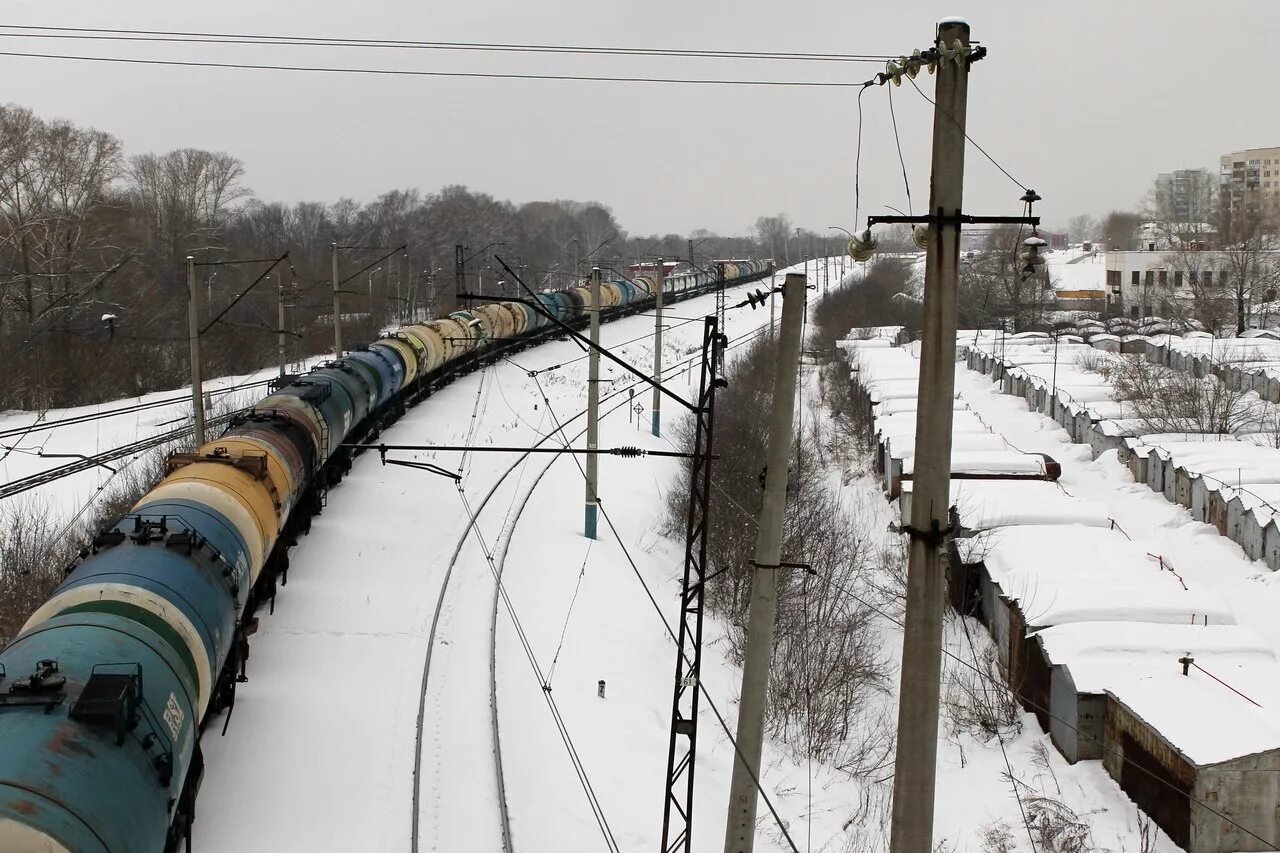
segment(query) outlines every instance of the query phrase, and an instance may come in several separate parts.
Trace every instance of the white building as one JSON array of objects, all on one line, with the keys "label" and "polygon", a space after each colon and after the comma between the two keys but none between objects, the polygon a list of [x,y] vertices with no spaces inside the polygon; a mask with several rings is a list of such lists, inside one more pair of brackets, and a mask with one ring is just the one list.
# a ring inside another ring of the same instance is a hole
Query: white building
[{"label": "white building", "polygon": [[[1220,252],[1208,249],[1201,251],[1176,251],[1155,249],[1142,251],[1112,251],[1106,253],[1106,287],[1108,306],[1114,314],[1120,310],[1132,318],[1147,316],[1172,316],[1175,302],[1192,300],[1196,292],[1205,293],[1208,288],[1221,288],[1229,295],[1231,279],[1231,261]],[[1273,288],[1252,295],[1252,300],[1270,302],[1277,298]],[[1271,266],[1280,263],[1280,252],[1268,251],[1263,254]]]}]

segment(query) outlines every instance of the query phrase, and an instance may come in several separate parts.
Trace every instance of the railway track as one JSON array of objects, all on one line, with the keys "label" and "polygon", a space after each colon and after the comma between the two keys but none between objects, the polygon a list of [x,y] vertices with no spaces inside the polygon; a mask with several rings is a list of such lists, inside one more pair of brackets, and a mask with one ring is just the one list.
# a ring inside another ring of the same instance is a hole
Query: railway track
[{"label": "railway track", "polygon": [[[126,415],[177,404],[190,403],[192,396],[188,393],[175,397],[118,407],[112,409],[52,420],[39,421],[24,427],[15,427],[0,431],[0,439],[29,435],[29,434]],[[214,397],[265,386],[276,380],[272,378],[233,386],[229,388],[209,391],[207,396]]]},{"label": "railway track", "polygon": [[[527,452],[519,455],[499,476],[476,505],[457,540],[438,593],[428,634],[428,647],[424,661],[415,738],[414,787],[413,791],[411,849],[417,853],[419,844],[422,785],[422,764],[428,691],[436,642],[452,578],[468,540],[472,537],[481,515],[499,491],[532,454]],[[537,487],[559,457],[554,455],[540,470],[523,495],[516,495],[520,507],[499,534],[489,629],[489,685],[495,782],[503,847],[506,852],[514,850],[502,765],[501,738],[498,720],[496,685],[496,651],[497,617],[502,577],[509,545],[522,515]],[[586,433],[585,426],[569,437],[564,429],[585,417],[586,410],[582,409],[538,437],[531,447],[538,448],[564,433],[571,443]],[[600,404],[616,399],[616,403],[602,411],[601,418],[628,407],[631,401],[627,393],[645,383],[637,379],[603,397]],[[701,355],[696,355],[667,365],[663,371],[664,377],[674,376],[688,369]],[[767,324],[731,340],[726,351],[745,345],[764,333]]]},{"label": "railway track", "polygon": [[[113,471],[108,463],[192,436],[194,426],[185,426],[92,455],[70,454],[40,454],[40,458],[61,458],[74,455],[76,461],[68,463],[0,485],[0,499],[7,498],[55,481],[69,475],[103,466]],[[206,422],[206,428],[223,424],[244,410],[209,418]]]}]

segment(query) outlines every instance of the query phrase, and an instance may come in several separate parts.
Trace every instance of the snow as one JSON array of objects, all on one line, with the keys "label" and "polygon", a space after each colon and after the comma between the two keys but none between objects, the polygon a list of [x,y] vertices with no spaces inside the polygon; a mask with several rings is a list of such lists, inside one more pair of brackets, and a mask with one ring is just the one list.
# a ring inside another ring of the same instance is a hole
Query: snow
[{"label": "snow", "polygon": [[[601,839],[510,619],[498,599],[482,546],[467,530],[462,500],[449,480],[360,457],[292,555],[292,571],[271,615],[263,614],[228,736],[204,738],[207,769],[200,800],[199,845],[205,851],[410,850],[416,726],[420,700],[424,713],[419,840],[423,850],[497,850],[502,846],[494,720],[514,846],[521,851],[600,849]],[[625,543],[668,621],[675,622],[682,547],[654,529],[678,462],[601,458],[601,504],[620,529],[616,540],[602,519],[600,540],[589,546],[581,536],[583,483],[572,457],[546,456],[518,462],[503,453],[406,453],[465,473],[465,492],[544,677],[555,663],[552,692],[623,850],[657,847],[675,650],[618,544]],[[1025,452],[1048,452],[1064,463],[1063,483],[1078,502],[1177,555],[1179,573],[1223,597],[1234,619],[1256,625],[1268,648],[1280,648],[1280,628],[1272,623],[1280,592],[1228,542],[1132,481],[1114,457],[1094,463],[1063,445],[1063,432],[962,368],[956,386],[970,410],[956,419],[988,424]],[[1054,791],[1088,820],[1098,847],[1137,849],[1134,807],[1095,761],[1069,766],[1053,751],[1040,771],[1035,749],[1049,743],[1028,714],[1024,733],[997,746],[967,736],[940,736],[936,835],[963,849],[980,849],[982,827],[997,819],[1020,824],[1002,753],[1028,784]],[[524,370],[574,362],[538,377],[556,415],[567,419],[583,407],[586,363],[572,344],[553,342],[445,387],[382,435],[390,443],[527,444],[553,427],[549,408]],[[892,768],[858,781],[816,761],[810,768],[772,741],[765,748],[763,783],[799,841],[812,820],[812,850],[852,848],[855,836],[881,840],[874,820],[854,820],[859,802],[887,802]],[[704,702],[700,722],[695,824],[698,850],[720,845],[733,751]],[[707,618],[702,679],[732,728],[739,671],[727,661],[726,626]],[[854,534],[880,541],[894,515],[871,477],[834,468],[826,473],[865,514]],[[627,419],[630,398],[619,393],[620,407],[602,420],[601,444],[670,449]],[[666,334],[667,363],[687,358],[702,328],[693,323]],[[1051,510],[1057,499],[1010,491],[991,504],[1018,506],[1028,518]],[[637,317],[601,327],[605,344],[645,335],[653,320]],[[731,339],[767,322],[767,312],[740,310],[728,315]],[[763,805],[757,850],[786,850]],[[953,622],[943,639],[950,654],[967,658],[971,650]],[[652,346],[642,340],[621,349],[633,363],[649,364]],[[624,390],[630,381],[605,363],[603,393]],[[886,652],[896,660],[900,633],[886,620]],[[713,300],[706,298],[677,308],[688,317],[710,310]],[[421,687],[429,637],[436,637],[425,695]],[[457,557],[438,616],[435,603],[457,546]],[[883,349],[889,361],[915,366],[906,350]],[[671,382],[687,396],[696,374],[682,374]],[[878,718],[894,719],[897,700],[889,694]],[[516,468],[479,510],[490,488],[514,462]],[[876,421],[911,424],[913,409]],[[807,367],[806,403],[816,399],[812,369]],[[674,426],[680,412],[668,401],[664,420]],[[635,400],[649,406],[649,390],[637,388]],[[580,419],[565,428],[573,439],[581,428]],[[1176,849],[1161,835],[1159,853]]]},{"label": "snow", "polygon": [[[1248,559],[1239,546],[1212,527],[1192,520],[1188,511],[1134,480],[1112,450],[1093,460],[1086,447],[1071,444],[1068,434],[1050,419],[1028,410],[1025,400],[1002,394],[987,376],[960,367],[956,387],[976,413],[1023,450],[1048,452],[1063,465],[1060,484],[1072,495],[1114,518],[1119,528],[1108,543],[1105,532],[1072,526],[1070,536],[1028,533],[1029,528],[1003,528],[992,546],[999,574],[1015,587],[1015,594],[1033,597],[1031,617],[1056,627],[1039,632],[1048,641],[1067,628],[1098,639],[1096,649],[1088,649],[1081,638],[1050,651],[1055,662],[1064,662],[1091,687],[1105,686],[1195,761],[1206,763],[1280,747],[1280,701],[1273,695],[1280,675],[1273,658],[1280,653],[1280,629],[1273,616],[1280,604],[1280,577]],[[1208,453],[1207,459],[1240,452],[1249,442],[1218,436],[1174,434],[1127,439],[1134,452]],[[1204,649],[1205,668],[1266,706],[1261,710],[1206,677],[1183,676],[1175,660],[1159,675],[1150,662],[1135,661],[1134,645],[1155,657]],[[1191,629],[1189,618],[1172,625],[1179,613],[1199,612],[1200,640],[1183,649],[1179,640],[1152,638],[1151,631]],[[1234,640],[1212,641],[1210,631],[1227,631],[1222,622],[1248,632],[1235,648]],[[1187,583],[1186,593],[1176,577],[1146,555],[1157,554]],[[1096,626],[1099,620],[1114,623],[1110,634]],[[1090,593],[1072,592],[1073,580]],[[1006,357],[1026,350],[1008,347]]]},{"label": "snow", "polygon": [[[451,481],[361,456],[291,556],[293,567],[272,616],[263,616],[228,738],[206,738],[207,773],[200,804],[204,848],[214,853],[290,849],[409,850],[416,724],[427,645],[441,584],[466,526],[463,504]],[[658,843],[675,650],[603,518],[600,540],[590,545],[581,535],[583,482],[572,457],[545,455],[519,462],[507,454],[475,452],[466,456],[464,486],[485,542],[503,569],[504,586],[545,677],[557,655],[552,692],[622,849],[650,849]],[[419,827],[422,850],[496,850],[502,847],[493,721],[496,715],[512,836],[519,850],[598,850],[603,844],[535,678],[496,589],[482,548],[473,534],[461,542],[437,626],[425,696]],[[551,412],[566,421],[584,407],[586,361],[572,342],[540,346],[443,388],[382,435],[387,443],[467,443],[473,410],[477,419],[471,443],[526,446],[553,427]],[[683,548],[653,531],[678,463],[672,460],[600,458],[600,500],[673,625]],[[703,702],[698,762],[697,833],[708,842],[722,835],[732,750]],[[650,390],[636,388],[644,431],[630,417],[629,376],[604,361],[602,395],[619,407],[601,419],[601,445],[671,449],[647,433]],[[707,619],[703,674],[730,722],[738,675],[726,660],[721,627]],[[771,747],[766,749],[770,790],[796,827],[804,798],[779,796],[775,787],[805,785],[805,769]],[[815,839],[838,834],[840,792],[830,768],[815,768],[815,803],[827,815],[814,820]],[[674,324],[663,338],[667,364],[685,360],[701,335],[701,323]],[[635,317],[601,326],[605,345],[642,336],[653,327],[652,317]],[[731,340],[768,323],[768,311],[729,311]],[[636,365],[652,364],[651,341],[621,346],[619,354]],[[419,452],[405,455],[457,470],[463,454]],[[713,309],[712,296],[680,304],[675,313],[694,317]],[[538,377],[552,410],[523,371],[567,364]],[[687,397],[698,374],[680,371],[672,384]],[[514,462],[517,468],[484,504],[489,489]],[[565,429],[579,446],[580,417]],[[671,425],[680,415],[667,400],[664,416]],[[497,710],[490,705],[490,679],[496,679]],[[758,848],[780,849],[767,832]],[[606,699],[595,695],[599,679],[606,680]],[[519,504],[536,488],[522,516]]]},{"label": "snow", "polygon": [[1075,622],[1046,628],[1035,633],[1050,662],[1068,666],[1077,692],[1099,694],[1109,689],[1123,696],[1126,691],[1122,686],[1136,677],[1169,668],[1180,671],[1178,658],[1189,655],[1211,671],[1223,672],[1242,664],[1275,664],[1275,653],[1260,634],[1248,627],[1229,625],[1162,624],[1130,622]]},{"label": "snow", "polygon": [[[1110,519],[1096,507],[1070,496],[1056,483],[1033,480],[953,480],[951,484],[951,501],[956,510],[960,527],[966,532],[978,532],[1000,527],[1024,525],[1075,524],[1097,527],[1110,527]],[[903,482],[899,503],[901,517],[910,518],[909,508],[914,482]]]},{"label": "snow", "polygon": [[[191,418],[190,386],[96,405],[36,412],[0,412],[0,431],[31,428],[30,432],[0,439],[0,479],[8,483],[67,464],[68,459],[39,455],[73,453],[93,455],[180,428]],[[34,502],[43,510],[58,516],[69,516],[82,511],[118,476],[103,467],[95,467],[38,487],[8,500]],[[207,380],[204,384],[206,393],[234,389],[214,397],[215,411],[245,407],[264,397],[265,387],[243,388],[239,387],[279,375],[276,367],[248,374]],[[93,414],[105,414],[135,405],[167,400],[175,400],[171,404],[130,412],[122,412],[96,420],[49,429],[39,429],[45,422]],[[143,453],[108,464],[120,471],[126,471]],[[320,357],[308,360],[305,366],[325,360]]]},{"label": "snow", "polygon": [[[1194,668],[1185,677],[1172,665],[1167,672],[1153,673],[1137,680],[1133,687],[1118,697],[1132,712],[1152,726],[1194,765],[1205,766],[1280,748],[1280,718],[1271,710],[1280,706],[1280,666],[1271,663],[1242,663],[1223,671],[1214,668],[1209,672],[1228,683],[1230,687]],[[1232,688],[1243,691],[1250,699],[1238,695]],[[1263,703],[1263,708],[1255,707],[1250,700]]]}]

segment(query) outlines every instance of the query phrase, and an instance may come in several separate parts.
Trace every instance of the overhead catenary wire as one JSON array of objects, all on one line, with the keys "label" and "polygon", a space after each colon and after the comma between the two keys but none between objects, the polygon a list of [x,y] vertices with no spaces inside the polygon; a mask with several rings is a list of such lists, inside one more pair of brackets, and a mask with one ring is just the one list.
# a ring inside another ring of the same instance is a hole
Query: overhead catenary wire
[{"label": "overhead catenary wire", "polygon": [[492,552],[480,529],[475,515],[467,499],[462,482],[457,482],[456,488],[471,524],[468,529],[473,532],[482,550],[486,562],[492,573],[501,598],[529,664],[539,684],[540,689],[551,713],[584,792],[587,796],[595,818],[605,840],[607,848],[612,853],[619,853],[620,849],[609,825],[580,755],[552,694],[546,686],[547,682],[537,660],[514,606],[505,589]]},{"label": "overhead catenary wire", "polygon": [[[288,256],[287,250],[283,255],[273,260],[267,268],[245,288],[226,306],[200,330],[200,334],[207,332],[216,324],[258,284]],[[256,264],[262,261],[251,261]]]},{"label": "overhead catenary wire", "polygon": [[784,88],[851,88],[861,85],[842,81],[734,79],[705,78],[518,73],[514,72],[476,72],[337,66],[318,66],[214,61],[176,60],[115,56],[98,56],[12,51],[0,51],[0,56],[78,62],[167,67],[205,68],[378,76],[401,76],[405,77],[598,82],[658,84],[779,87]]},{"label": "overhead catenary wire", "polygon": [[[6,438],[19,434],[25,435],[30,432],[54,430],[60,427],[94,421],[190,401],[189,393],[178,397],[173,397],[125,406],[54,420],[45,420],[42,413],[32,425],[0,431],[0,439]],[[267,385],[277,380],[273,379],[249,380],[227,388],[210,390],[206,393],[210,396],[220,396],[240,390]]]},{"label": "overhead catenary wire", "polygon": [[573,608],[581,588],[590,554],[592,543],[596,540],[588,540],[588,546],[566,613],[565,618],[557,647],[548,670],[544,687],[550,689],[558,661],[563,647]]},{"label": "overhead catenary wire", "polygon": [[[746,768],[758,793],[764,800],[774,820],[793,853],[799,853],[798,848],[755,771],[747,761],[725,719],[707,688],[704,679],[698,677],[696,685],[711,708],[725,736],[733,747],[736,755]],[[647,597],[657,614],[672,641],[678,643],[677,635],[665,616],[652,591],[613,522],[604,504],[600,501],[599,509],[630,567],[644,589]],[[532,377],[540,395],[565,441],[568,440],[544,390],[536,377]],[[586,472],[575,456],[581,474],[585,480]]]},{"label": "overhead catenary wire", "polygon": [[[390,250],[385,254],[369,263],[365,266],[338,282],[337,287],[338,287],[358,277],[391,257],[397,253],[407,249],[408,245],[407,243]],[[361,249],[370,248],[381,249],[386,247],[380,247],[342,246],[341,249]]]},{"label": "overhead catenary wire", "polygon": [[51,26],[3,24],[0,30],[17,30],[21,32],[0,32],[0,37],[150,42],[163,42],[310,47],[382,48],[421,50],[572,54],[693,58],[807,61],[849,63],[881,63],[893,57],[887,55],[839,53],[729,50],[716,50],[696,48],[633,48],[606,46],[437,41],[338,37],[321,37],[269,34],[221,33]]}]

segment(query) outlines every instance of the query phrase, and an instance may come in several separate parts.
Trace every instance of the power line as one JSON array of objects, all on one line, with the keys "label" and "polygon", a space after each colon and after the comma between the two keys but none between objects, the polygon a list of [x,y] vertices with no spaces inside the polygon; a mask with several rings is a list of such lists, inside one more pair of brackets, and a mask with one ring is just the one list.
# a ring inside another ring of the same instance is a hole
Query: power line
[{"label": "power line", "polygon": [[0,51],[0,56],[169,67],[212,68],[228,69],[419,77],[492,79],[673,84],[780,87],[787,88],[851,88],[862,84],[834,81],[724,79],[591,75],[440,71],[330,66],[307,66],[180,60],[170,60],[8,51]]},{"label": "power line", "polygon": [[[117,272],[133,258],[132,253],[126,252],[109,268],[101,272],[87,285],[73,294],[66,292],[48,304],[34,319],[40,320],[49,315],[61,303],[65,303],[65,309],[71,309],[89,292],[101,287]],[[21,341],[0,358],[0,363],[4,363],[30,347],[39,336],[53,329],[52,323],[41,329],[33,329],[25,340]]]},{"label": "power line", "polygon": [[[711,708],[726,737],[734,749],[736,756],[746,767],[758,793],[764,800],[779,829],[793,852],[798,853],[798,849],[790,834],[758,776],[744,756],[734,736],[705,684],[705,680],[699,677],[696,685]],[[599,509],[615,539],[663,624],[670,638],[678,643],[676,634],[665,616],[652,591],[613,522],[605,506],[600,502]],[[567,446],[568,440],[547,396],[535,375],[534,382],[552,419],[559,429]],[[586,474],[578,457],[573,456],[581,475],[585,478]]]},{"label": "power line", "polygon": [[971,144],[999,170],[1022,190],[1027,191],[1028,187],[1018,180],[983,148],[979,145],[949,112],[937,105],[935,101],[923,92],[910,76],[904,75],[913,88],[928,102],[932,105],[950,121],[962,130],[967,141]]},{"label": "power line", "polygon": [[556,703],[518,616],[502,582],[493,554],[478,525],[476,516],[466,497],[463,485],[459,480],[456,488],[470,522],[469,528],[474,534],[481,547],[485,560],[492,573],[500,595],[524,652],[550,710],[575,770],[609,850],[616,852],[620,849],[605,816],[601,805],[587,774],[586,769]]},{"label": "power line", "polygon": [[[1003,734],[996,725],[996,738],[1000,748],[1013,793],[1018,804],[1023,823],[1026,830],[1032,853],[1036,853],[1037,849],[1025,808],[1011,764],[1005,745]],[[960,614],[960,621],[974,660],[975,668],[980,668],[980,663],[968,624],[968,618]],[[990,702],[986,679],[980,679],[985,701]]]},{"label": "power line", "polygon": [[858,217],[860,210],[860,169],[863,128],[863,113],[862,98],[867,88],[875,83],[869,80],[860,87],[857,98],[857,110],[858,116],[855,164],[855,205],[854,226],[856,230]]},{"label": "power line", "polygon": [[310,47],[384,48],[422,50],[670,57],[684,58],[807,61],[853,63],[881,63],[893,58],[887,55],[801,52],[693,49],[677,48],[631,48],[607,46],[399,40],[389,39],[297,36],[270,34],[217,33],[19,25],[0,25],[0,29],[25,31],[21,33],[0,33],[0,37],[9,37],[175,43],[194,43]]},{"label": "power line", "polygon": [[893,102],[893,86],[887,86],[889,108],[898,156],[904,181],[905,194],[908,206],[908,214],[913,216],[912,202],[908,177],[901,146],[900,139]]}]

